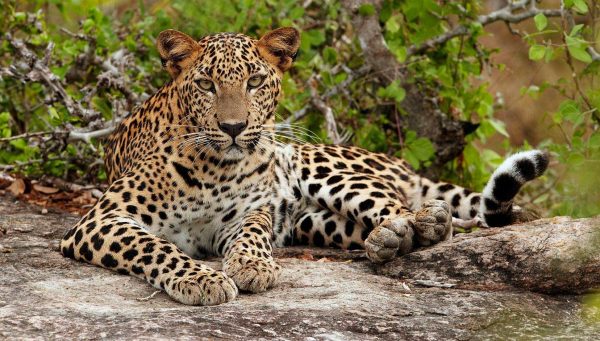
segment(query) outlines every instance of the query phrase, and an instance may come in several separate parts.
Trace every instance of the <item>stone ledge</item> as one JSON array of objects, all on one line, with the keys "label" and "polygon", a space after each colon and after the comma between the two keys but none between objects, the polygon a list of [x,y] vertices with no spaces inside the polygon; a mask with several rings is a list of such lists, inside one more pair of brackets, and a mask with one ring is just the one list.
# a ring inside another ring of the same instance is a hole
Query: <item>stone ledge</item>
[{"label": "stone ledge", "polygon": [[[58,238],[79,219],[69,214],[51,213],[42,215],[39,208],[15,202],[6,196],[0,198],[0,338],[78,338],[87,339],[178,338],[182,339],[221,338],[245,340],[258,338],[339,340],[412,339],[433,340],[511,338],[543,336],[596,339],[600,338],[600,326],[585,322],[579,296],[554,296],[513,289],[503,280],[516,275],[501,275],[506,265],[496,265],[493,256],[487,266],[475,266],[483,261],[467,262],[469,271],[455,272],[448,270],[444,262],[459,261],[468,255],[455,254],[476,244],[515,246],[503,236],[521,232],[525,227],[514,226],[499,232],[485,231],[457,238],[451,243],[420,251],[381,267],[374,267],[358,253],[298,248],[276,251],[284,270],[279,285],[266,293],[254,295],[243,294],[230,303],[214,307],[190,307],[173,302],[163,292],[145,301],[155,290],[142,281],[64,258],[56,250]],[[531,223],[530,238],[543,238],[536,234],[546,227],[571,226],[589,227],[597,224],[598,219],[576,220],[562,218]],[[415,284],[424,279],[457,284],[460,288],[421,287]],[[502,283],[505,290],[490,290],[490,285]],[[321,261],[299,259],[304,252]],[[489,267],[491,282],[481,281]],[[401,279],[378,275],[378,272],[402,277]],[[220,267],[218,260],[209,260],[210,265]],[[561,243],[554,241],[550,244],[553,248]],[[469,287],[468,282],[482,285]],[[522,283],[517,275],[515,285]]]}]

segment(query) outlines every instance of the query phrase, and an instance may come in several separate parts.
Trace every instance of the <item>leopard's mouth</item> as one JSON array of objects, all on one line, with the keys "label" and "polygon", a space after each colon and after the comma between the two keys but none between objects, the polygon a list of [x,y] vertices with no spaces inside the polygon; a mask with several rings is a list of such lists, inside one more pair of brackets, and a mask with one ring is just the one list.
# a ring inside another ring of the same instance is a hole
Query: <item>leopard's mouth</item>
[{"label": "leopard's mouth", "polygon": [[225,152],[233,152],[237,151],[242,152],[242,151],[244,148],[239,145],[238,144],[234,142],[234,143],[225,149]]},{"label": "leopard's mouth", "polygon": [[257,149],[267,149],[266,142],[261,141],[261,134],[253,134],[249,136],[238,137],[234,140],[224,141],[212,140],[208,143],[213,149],[217,153],[226,159],[232,161],[238,161],[249,155],[253,155]]}]

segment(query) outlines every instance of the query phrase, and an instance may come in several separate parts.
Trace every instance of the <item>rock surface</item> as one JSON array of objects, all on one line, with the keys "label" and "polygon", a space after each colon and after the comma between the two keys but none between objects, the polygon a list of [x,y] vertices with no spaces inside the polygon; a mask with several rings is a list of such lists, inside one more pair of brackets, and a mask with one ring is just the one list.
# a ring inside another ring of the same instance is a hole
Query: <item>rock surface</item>
[{"label": "rock surface", "polygon": [[[257,295],[242,294],[234,302],[214,307],[193,307],[177,304],[161,292],[149,299],[154,290],[142,281],[64,258],[57,251],[57,242],[65,230],[76,222],[76,217],[62,213],[40,214],[40,208],[19,203],[8,197],[0,197],[0,339],[24,338],[109,339],[169,338],[192,339],[204,338],[251,339],[283,339],[354,340],[395,339],[444,340],[533,338],[545,336],[555,338],[600,339],[600,325],[587,318],[598,311],[581,303],[581,296],[552,296],[513,289],[505,290],[490,290],[490,284],[504,283],[502,288],[507,289],[504,278],[516,276],[515,285],[524,285],[516,273],[499,275],[503,266],[493,267],[494,261],[489,262],[491,282],[480,281],[485,276],[484,267],[471,266],[472,272],[456,274],[443,269],[446,260],[459,260],[459,255],[447,257],[448,253],[464,251],[471,242],[494,246],[508,234],[520,231],[518,226],[491,234],[489,230],[466,237],[458,237],[451,243],[420,251],[379,269],[375,268],[361,254],[338,251],[295,248],[278,251],[277,256],[284,269],[279,285],[273,290]],[[597,224],[598,220],[559,220],[540,220],[532,225],[534,229],[561,226],[587,228]],[[446,282],[460,284],[452,288],[418,286],[417,283],[443,286]],[[404,277],[399,279],[378,275],[378,272]],[[219,260],[208,260],[211,265],[219,267]],[[469,287],[466,279],[482,285]],[[514,246],[507,242],[501,242],[507,249]],[[440,259],[427,258],[436,253]],[[503,263],[512,261],[501,257]],[[417,282],[425,278],[431,282]]]},{"label": "rock surface", "polygon": [[491,287],[498,289],[510,286],[546,293],[579,294],[600,285],[600,217],[585,219],[574,219],[566,217],[557,217],[502,228],[486,229],[474,233],[457,235],[451,243],[445,243],[401,257],[378,268],[376,273],[402,278],[409,278],[414,281],[434,281],[457,285],[462,288]]}]

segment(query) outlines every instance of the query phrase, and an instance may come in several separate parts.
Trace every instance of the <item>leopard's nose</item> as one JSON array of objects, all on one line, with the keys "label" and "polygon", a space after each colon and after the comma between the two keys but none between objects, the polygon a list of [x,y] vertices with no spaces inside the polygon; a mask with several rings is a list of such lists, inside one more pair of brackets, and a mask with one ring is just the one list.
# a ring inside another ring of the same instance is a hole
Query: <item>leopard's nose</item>
[{"label": "leopard's nose", "polygon": [[219,123],[219,126],[220,130],[232,137],[233,141],[247,126],[247,122],[238,122],[234,123]]}]

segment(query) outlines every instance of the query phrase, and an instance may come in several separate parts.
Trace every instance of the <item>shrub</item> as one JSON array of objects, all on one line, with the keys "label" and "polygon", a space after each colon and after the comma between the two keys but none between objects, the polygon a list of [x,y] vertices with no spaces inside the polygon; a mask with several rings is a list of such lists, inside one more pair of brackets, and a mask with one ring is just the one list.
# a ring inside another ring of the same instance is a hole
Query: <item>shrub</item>
[{"label": "shrub", "polygon": [[[236,31],[258,36],[277,26],[294,26],[302,31],[301,53],[292,72],[285,76],[283,86],[286,95],[280,106],[279,120],[294,124],[296,134],[307,129],[314,133],[299,133],[297,138],[339,143],[347,141],[374,151],[384,152],[405,158],[415,169],[479,190],[502,158],[485,144],[489,138],[501,136],[506,152],[519,149],[508,144],[508,131],[493,114],[501,103],[490,93],[487,82],[473,82],[490,63],[491,50],[481,44],[480,39],[485,33],[483,27],[496,18],[481,15],[480,1],[440,2],[429,0],[390,0],[366,2],[352,12],[345,1],[205,1],[201,5],[187,1],[157,2],[148,8],[142,1],[124,11],[102,12],[102,1],[38,1],[26,4],[4,1],[5,14],[0,20],[0,145],[0,169],[37,177],[46,174],[71,180],[91,182],[104,180],[102,139],[111,127],[167,80],[154,47],[154,38],[162,29],[175,28],[197,37],[221,31]],[[559,90],[565,100],[539,124],[559,128],[563,135],[561,140],[548,139],[540,145],[553,152],[560,165],[553,166],[545,185],[538,184],[524,200],[556,213],[582,216],[600,214],[600,199],[598,174],[600,158],[600,87],[596,86],[600,57],[594,49],[600,5],[592,0],[564,0],[565,9],[537,9],[535,1],[520,1],[524,6],[509,5],[509,15],[529,13],[523,20],[534,20],[536,31],[521,35],[530,46],[529,57],[540,64],[560,59],[569,66],[572,75],[555,83],[523,89],[523,94],[534,96],[550,88]],[[438,141],[411,128],[410,117],[416,115],[406,104],[407,96],[421,97],[452,122],[462,121],[466,128],[464,141],[456,141],[458,153],[448,156],[449,162],[434,162],[441,157]],[[357,28],[353,23],[357,16],[378,19],[386,45],[404,78],[386,82],[370,68],[362,50],[368,42],[359,42]],[[324,107],[331,110],[332,115],[324,115]]]}]

